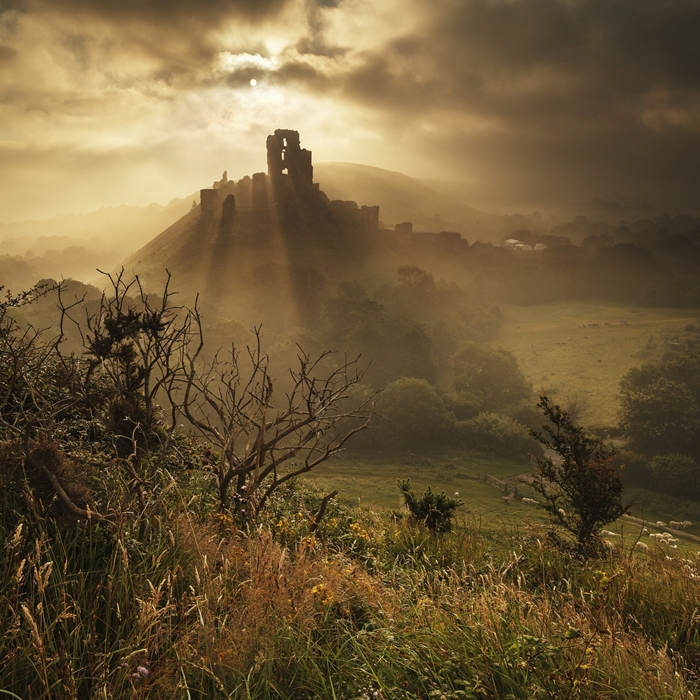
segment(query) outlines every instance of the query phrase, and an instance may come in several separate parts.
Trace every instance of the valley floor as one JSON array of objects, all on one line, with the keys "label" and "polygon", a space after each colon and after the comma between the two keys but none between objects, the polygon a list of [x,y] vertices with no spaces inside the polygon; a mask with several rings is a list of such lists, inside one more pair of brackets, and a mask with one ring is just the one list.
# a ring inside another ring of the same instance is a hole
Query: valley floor
[{"label": "valley floor", "polygon": [[689,309],[643,308],[626,305],[595,304],[584,302],[558,302],[554,304],[531,306],[503,306],[504,323],[497,337],[490,344],[500,346],[514,353],[523,372],[533,384],[536,392],[545,393],[559,401],[579,397],[585,404],[581,419],[586,426],[607,428],[617,425],[619,408],[617,397],[620,379],[631,368],[655,359],[670,348],[687,324],[698,322],[698,311]]}]

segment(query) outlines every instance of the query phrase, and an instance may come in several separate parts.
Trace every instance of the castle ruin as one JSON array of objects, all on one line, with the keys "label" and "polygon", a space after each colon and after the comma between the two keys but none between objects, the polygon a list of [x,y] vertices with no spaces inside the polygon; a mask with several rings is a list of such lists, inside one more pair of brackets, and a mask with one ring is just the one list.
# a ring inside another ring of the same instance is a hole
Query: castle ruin
[{"label": "castle ruin", "polygon": [[311,151],[301,148],[299,133],[293,130],[279,129],[267,137],[267,153],[268,175],[273,183],[281,181],[286,174],[294,184],[313,186],[313,176],[312,155]]},{"label": "castle ruin", "polygon": [[[236,182],[228,179],[227,172],[212,187],[201,190],[200,222],[206,232],[218,230],[225,235],[233,235],[234,230],[255,230],[261,232],[269,229],[270,222],[288,216],[294,211],[303,218],[314,211],[316,216],[325,209],[336,224],[347,231],[375,235],[379,230],[379,206],[358,206],[354,201],[330,201],[313,180],[312,151],[301,148],[299,133],[293,130],[277,129],[266,140],[268,171],[253,174],[252,178],[247,176]],[[277,208],[278,214],[272,213]]]}]

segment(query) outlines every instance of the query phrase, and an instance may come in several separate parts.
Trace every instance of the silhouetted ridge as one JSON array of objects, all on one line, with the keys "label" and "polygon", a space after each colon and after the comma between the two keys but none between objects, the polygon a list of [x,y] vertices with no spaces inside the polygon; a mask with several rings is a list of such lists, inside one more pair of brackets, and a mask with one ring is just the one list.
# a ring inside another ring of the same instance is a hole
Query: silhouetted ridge
[{"label": "silhouetted ridge", "polygon": [[268,172],[246,176],[237,181],[229,180],[226,172],[212,187],[200,190],[200,205],[126,260],[125,266],[140,275],[149,286],[157,286],[164,278],[166,267],[173,275],[180,290],[191,293],[198,291],[210,302],[215,296],[219,305],[249,297],[252,290],[263,287],[281,289],[285,283],[280,276],[295,277],[295,269],[303,268],[321,276],[332,269],[334,280],[355,275],[362,268],[369,237],[376,236],[379,226],[379,208],[375,206],[358,206],[355,202],[330,200],[313,181],[312,152],[301,147],[298,131],[276,130],[267,140]]}]

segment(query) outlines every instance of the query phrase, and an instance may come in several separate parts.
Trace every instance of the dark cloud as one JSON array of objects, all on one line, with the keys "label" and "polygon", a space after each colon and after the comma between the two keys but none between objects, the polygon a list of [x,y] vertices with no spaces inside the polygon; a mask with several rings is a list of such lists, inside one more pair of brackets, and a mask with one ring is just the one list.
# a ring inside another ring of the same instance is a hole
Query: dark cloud
[{"label": "dark cloud", "polygon": [[673,0],[661,4],[653,0],[579,0],[565,3],[559,0],[471,0],[459,3],[433,5],[419,32],[399,39],[366,56],[362,66],[348,77],[348,84],[354,95],[406,105],[420,95],[424,103],[427,96],[433,106],[464,106],[500,110],[510,101],[522,105],[525,100],[545,98],[550,104],[559,102],[563,109],[575,102],[589,102],[593,108],[611,106],[605,101],[611,97],[618,101],[648,92],[653,86],[698,92],[700,69],[700,4],[694,0]]},{"label": "dark cloud", "polygon": [[287,4],[287,0],[119,0],[30,0],[33,7],[66,12],[83,13],[113,20],[143,21],[151,23],[177,23],[183,20],[203,22],[210,22],[230,17],[238,17],[254,20],[265,19],[275,15]]},{"label": "dark cloud", "polygon": [[328,42],[326,35],[327,23],[327,12],[341,6],[343,0],[305,0],[305,10],[307,30],[305,34],[295,47],[300,54],[310,54],[331,57],[341,56],[347,53],[347,49]]},{"label": "dark cloud", "polygon": [[[368,136],[353,151],[355,159],[420,175],[432,161],[453,178],[465,172],[485,191],[530,201],[579,196],[606,196],[615,190],[676,201],[694,201],[700,182],[700,2],[693,0],[389,0],[380,3],[334,0],[0,0],[0,33],[0,100],[5,106],[3,127],[11,126],[17,145],[34,140],[59,141],[57,122],[69,133],[71,124],[89,125],[95,144],[147,142],[169,128],[186,133],[219,133],[233,123],[240,134],[282,125],[273,110],[289,115],[289,103],[304,104],[297,128],[320,123],[314,114],[327,114],[326,153],[332,157],[332,132],[337,120],[360,118],[357,131]],[[397,162],[380,162],[376,144],[388,145],[380,154],[398,153]],[[177,127],[164,116],[177,112]],[[258,81],[257,93],[250,93],[252,78]],[[314,133],[303,133],[304,142],[314,141]],[[122,121],[108,119],[113,112],[124,116]],[[338,144],[350,137],[338,132]]]},{"label": "dark cloud", "polygon": [[26,9],[27,0],[0,0],[0,14],[14,10],[22,11],[22,10]]},{"label": "dark cloud", "polygon": [[690,202],[692,189],[700,185],[697,165],[700,148],[700,4],[695,0],[505,0],[470,0],[427,4],[415,10],[423,16],[416,29],[381,46],[355,55],[355,63],[336,82],[348,99],[361,102],[385,114],[389,128],[408,130],[430,121],[439,135],[420,138],[457,169],[477,165],[495,172],[510,163],[509,182],[519,182],[520,190],[574,193],[577,187],[592,191],[618,184],[638,191],[681,192]]}]

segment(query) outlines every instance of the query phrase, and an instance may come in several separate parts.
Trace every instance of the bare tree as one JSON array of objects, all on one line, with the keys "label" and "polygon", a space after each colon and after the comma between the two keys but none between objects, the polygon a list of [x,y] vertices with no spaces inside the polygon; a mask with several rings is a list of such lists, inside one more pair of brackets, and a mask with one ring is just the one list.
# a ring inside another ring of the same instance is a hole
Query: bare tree
[{"label": "bare tree", "polygon": [[[255,329],[255,342],[242,353],[232,346],[228,352],[205,353],[202,321],[196,301],[192,309],[174,305],[168,282],[156,302],[145,293],[138,277],[127,278],[123,272],[107,276],[110,285],[95,308],[80,298],[69,300],[61,285],[58,289],[60,328],[58,337],[48,344],[40,342],[38,333],[7,330],[1,348],[6,373],[0,394],[0,427],[24,440],[26,461],[42,439],[55,447],[54,469],[45,459],[39,465],[68,509],[78,515],[89,513],[97,519],[113,519],[137,501],[134,516],[147,516],[162,499],[151,457],[156,447],[165,455],[178,422],[183,416],[200,436],[213,445],[216,453],[207,458],[214,473],[220,509],[231,508],[240,518],[255,519],[273,492],[292,478],[310,471],[340,451],[351,437],[366,428],[373,409],[373,397],[358,398],[363,392],[356,390],[364,375],[357,360],[346,359],[329,368],[330,351],[315,357],[299,348],[298,364],[283,382],[272,382],[267,355],[262,351],[260,329]],[[119,468],[125,491],[120,507],[102,514],[77,507],[60,481],[60,462],[67,453],[56,441],[62,419],[69,425],[77,415],[102,427],[113,443],[105,452],[106,464]],[[82,352],[64,352],[68,334],[77,335]],[[39,382],[40,374],[50,367],[50,379]],[[163,411],[163,403],[169,408],[169,417]]]},{"label": "bare tree", "polygon": [[216,480],[220,509],[232,508],[242,519],[254,520],[274,491],[290,479],[310,471],[339,452],[352,436],[367,428],[373,407],[373,397],[362,400],[353,396],[354,389],[360,384],[364,373],[358,364],[359,358],[342,361],[336,369],[324,373],[318,368],[332,353],[324,352],[314,359],[300,348],[297,367],[289,371],[289,389],[278,393],[268,371],[269,361],[261,346],[260,328],[255,329],[255,342],[242,353],[233,346],[225,353],[221,352],[208,359],[203,359],[204,340],[201,319],[196,307],[192,312],[193,327],[199,330],[199,339],[184,350],[181,365],[184,371],[184,381],[179,391],[170,391],[171,401],[201,436],[212,442],[218,454],[208,457]]},{"label": "bare tree", "polygon": [[[85,306],[85,317],[82,321],[75,318],[74,308],[82,305],[82,298],[66,303],[59,288],[59,305],[61,312],[61,339],[65,337],[67,324],[71,322],[80,336],[83,349],[82,358],[88,363],[82,374],[82,393],[96,415],[117,436],[119,456],[131,454],[134,436],[141,443],[147,443],[157,422],[158,400],[165,398],[167,389],[176,379],[181,370],[178,362],[182,355],[182,349],[191,339],[190,314],[185,307],[174,305],[169,273],[162,293],[155,301],[145,292],[138,276],[128,279],[123,269],[115,275],[104,273],[109,281],[108,292],[103,293],[97,311],[93,313]],[[103,402],[100,382],[108,384],[111,395],[110,401]],[[175,428],[176,415],[170,414],[170,431]]]}]

